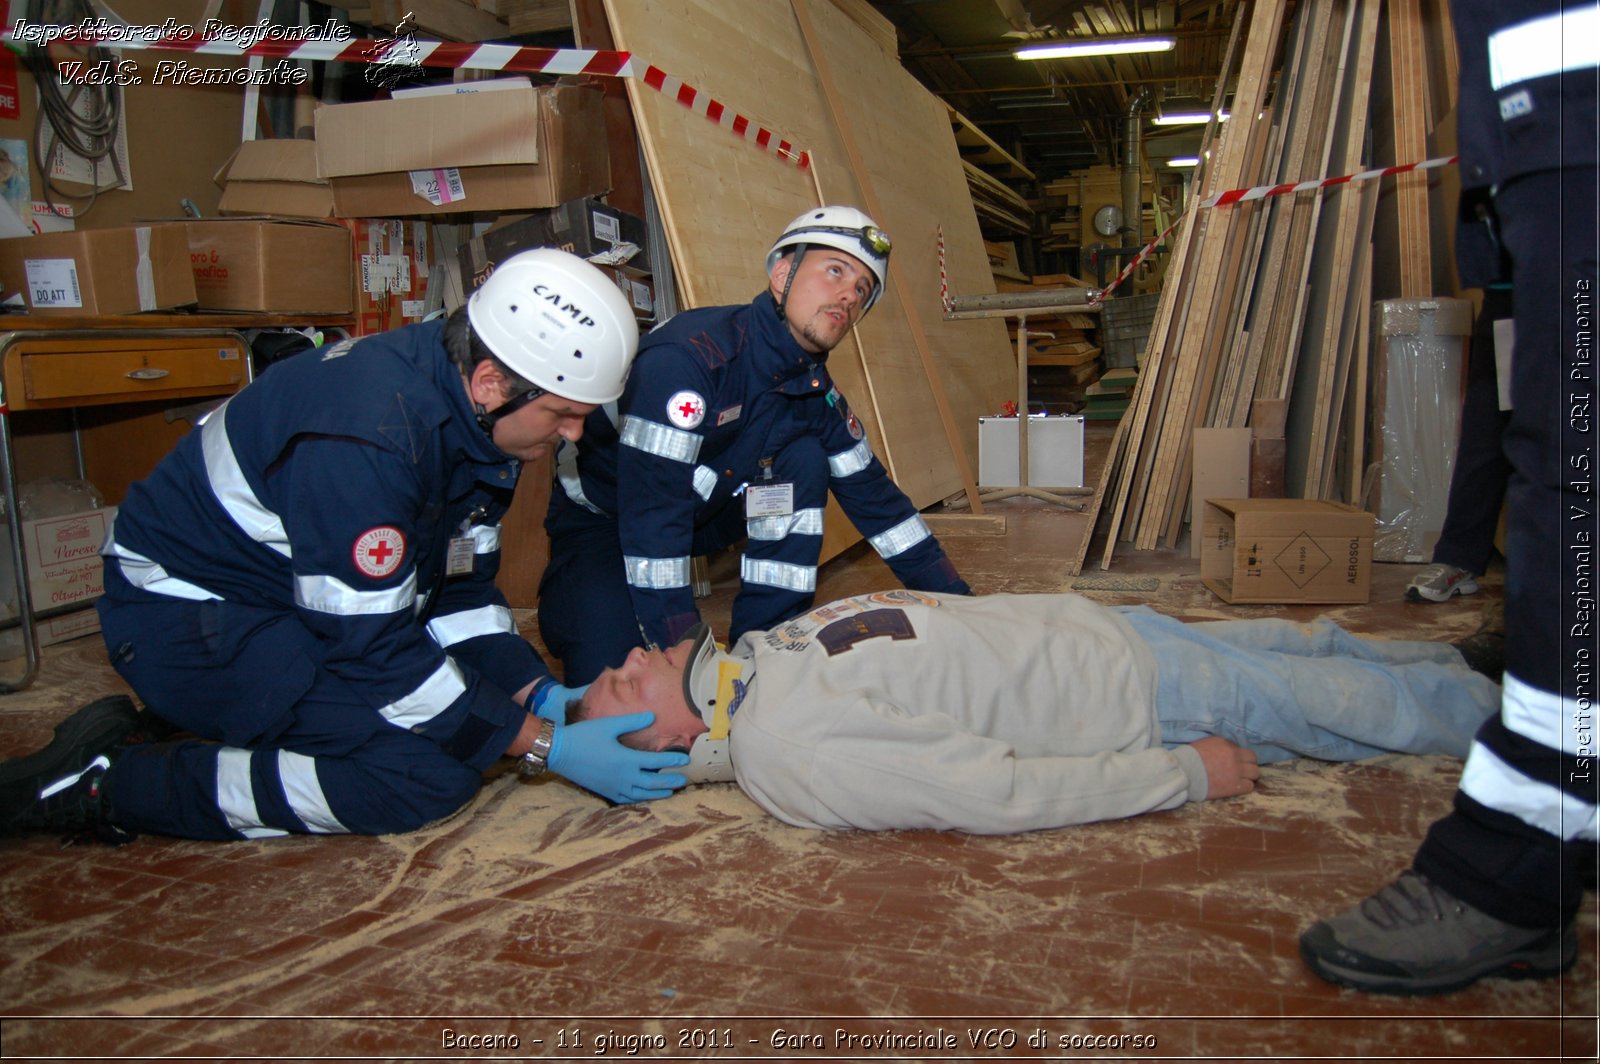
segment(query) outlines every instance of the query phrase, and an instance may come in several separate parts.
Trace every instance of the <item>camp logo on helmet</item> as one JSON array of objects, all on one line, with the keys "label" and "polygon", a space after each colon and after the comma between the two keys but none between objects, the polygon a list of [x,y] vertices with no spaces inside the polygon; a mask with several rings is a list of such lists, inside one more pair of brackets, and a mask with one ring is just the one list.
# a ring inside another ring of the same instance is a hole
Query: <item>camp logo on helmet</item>
[{"label": "camp logo on helmet", "polygon": [[596,324],[595,320],[574,303],[566,301],[564,297],[550,289],[548,285],[540,283],[534,285],[532,290],[536,296],[552,305],[560,312],[565,314],[582,326],[591,327]]}]

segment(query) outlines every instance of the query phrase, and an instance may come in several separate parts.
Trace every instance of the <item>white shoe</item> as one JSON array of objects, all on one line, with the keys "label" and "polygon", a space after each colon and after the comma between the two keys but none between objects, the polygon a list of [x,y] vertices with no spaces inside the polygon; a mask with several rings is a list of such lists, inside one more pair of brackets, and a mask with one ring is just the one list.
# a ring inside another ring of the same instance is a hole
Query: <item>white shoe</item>
[{"label": "white shoe", "polygon": [[1445,602],[1454,595],[1466,595],[1475,593],[1480,589],[1472,573],[1462,569],[1443,563],[1431,565],[1416,576],[1406,590],[1406,598],[1411,601]]}]

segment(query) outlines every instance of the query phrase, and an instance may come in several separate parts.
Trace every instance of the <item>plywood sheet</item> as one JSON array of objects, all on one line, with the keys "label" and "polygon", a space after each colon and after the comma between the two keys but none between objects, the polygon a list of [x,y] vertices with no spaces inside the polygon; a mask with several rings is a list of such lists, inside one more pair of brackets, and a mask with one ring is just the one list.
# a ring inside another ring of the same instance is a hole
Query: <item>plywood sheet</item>
[{"label": "plywood sheet", "polygon": [[[868,426],[874,448],[917,506],[927,505],[962,489],[954,452],[942,425],[907,315],[914,314],[928,340],[969,464],[977,465],[977,416],[996,412],[1007,397],[1014,368],[1003,322],[996,320],[945,322],[940,293],[937,232],[942,225],[951,292],[968,296],[996,291],[945,106],[919,85],[856,23],[829,3],[807,7],[816,32],[827,45],[831,75],[844,99],[859,106],[849,116],[883,214],[877,221],[891,233],[905,291],[892,285],[859,329],[860,347],[846,341],[830,357],[829,370]],[[812,154],[810,171],[776,158],[658,91],[630,81],[630,95],[686,307],[746,302],[765,287],[764,258],[769,245],[789,219],[820,202],[863,204],[863,187],[853,174],[788,0],[758,0],[734,5],[708,0],[605,0],[616,43]]]}]

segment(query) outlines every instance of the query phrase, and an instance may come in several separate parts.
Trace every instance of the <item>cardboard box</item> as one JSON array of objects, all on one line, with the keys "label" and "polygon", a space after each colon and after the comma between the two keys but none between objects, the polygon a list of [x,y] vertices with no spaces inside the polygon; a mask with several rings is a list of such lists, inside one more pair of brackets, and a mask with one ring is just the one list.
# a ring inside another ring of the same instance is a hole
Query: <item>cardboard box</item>
[{"label": "cardboard box", "polygon": [[76,606],[87,606],[103,593],[103,570],[99,552],[116,511],[114,507],[104,507],[62,516],[23,521],[22,525],[30,594],[35,612]]},{"label": "cardboard box", "polygon": [[[85,608],[59,616],[36,619],[34,625],[35,639],[41,648],[97,633],[101,630],[98,612],[92,608]],[[0,660],[12,660],[24,657],[20,625],[0,630]]]},{"label": "cardboard box", "polygon": [[[58,610],[69,610],[55,617],[35,617],[35,636],[41,647],[100,631],[98,613],[90,607],[103,592],[103,569],[99,551],[115,513],[114,506],[59,516],[22,522],[29,592],[35,614]],[[0,630],[0,659],[23,657],[20,626]],[[5,601],[0,604],[0,617],[8,620],[17,617],[18,605],[13,594],[7,589]],[[10,549],[10,526],[0,521],[0,548]],[[6,577],[10,580],[10,565],[5,566]]]},{"label": "cardboard box", "polygon": [[352,234],[351,256],[356,323],[351,335],[367,335],[420,322],[426,311],[428,281],[436,265],[429,222],[414,220],[384,219],[353,219],[340,222]]},{"label": "cardboard box", "polygon": [[334,213],[333,187],[318,173],[315,143],[310,140],[281,139],[245,141],[215,174],[214,181],[224,189],[218,208],[224,214],[269,215],[315,219],[330,218]]},{"label": "cardboard box", "polygon": [[566,83],[537,88],[525,84],[494,92],[424,95],[323,107],[316,112],[316,141],[319,170],[332,184],[336,214],[345,217],[400,216],[545,208],[610,189],[609,159],[604,131],[604,96],[600,89]]},{"label": "cardboard box", "polygon": [[21,292],[31,313],[61,316],[121,315],[193,305],[197,299],[186,234],[180,225],[159,224],[49,233],[0,240],[0,281],[6,293]]},{"label": "cardboard box", "polygon": [[637,321],[653,321],[655,317],[654,303],[655,297],[652,275],[626,266],[614,267],[600,266],[600,270],[615,281],[619,289],[629,301]]},{"label": "cardboard box", "polygon": [[199,306],[203,309],[281,313],[349,314],[354,306],[352,240],[350,229],[336,224],[258,219],[190,221],[185,224]]},{"label": "cardboard box", "polygon": [[1294,499],[1210,499],[1205,501],[1205,541],[1201,555],[1201,577],[1206,586],[1226,601],[1233,603],[1365,603],[1369,597],[1374,525],[1374,516],[1343,503]]},{"label": "cardboard box", "polygon": [[567,251],[606,267],[627,266],[637,277],[649,276],[650,268],[644,219],[610,206],[588,196],[552,208],[501,219],[482,234],[465,242],[459,251],[463,276],[473,291],[492,273],[497,265],[515,253],[533,248],[552,247]]},{"label": "cardboard box", "polygon": [[[1083,486],[1083,463],[1084,417],[1075,416],[1035,416],[1030,418],[1028,428],[1029,486],[1042,488]],[[985,487],[1019,486],[1019,433],[1017,417],[979,417],[979,439],[980,451],[978,483]]]}]

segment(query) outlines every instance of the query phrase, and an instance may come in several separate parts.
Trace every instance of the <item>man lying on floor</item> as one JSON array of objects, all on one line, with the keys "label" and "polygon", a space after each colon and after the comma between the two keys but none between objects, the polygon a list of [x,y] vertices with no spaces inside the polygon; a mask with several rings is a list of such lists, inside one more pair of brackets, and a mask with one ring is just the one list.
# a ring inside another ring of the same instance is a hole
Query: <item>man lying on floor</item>
[{"label": "man lying on floor", "polygon": [[635,649],[620,668],[607,669],[568,710],[569,721],[654,710],[655,724],[621,738],[638,749],[690,751],[690,780],[733,780],[766,811],[795,826],[837,829],[950,829],[995,835],[1117,818],[1251,792],[1261,764],[1301,756],[1341,762],[1389,752],[1465,756],[1477,727],[1499,706],[1499,685],[1470,667],[1452,644],[1362,640],[1324,619],[1306,627],[1277,619],[1185,624],[1143,607],[1109,608],[1070,594],[958,597],[897,590],[839,600],[767,631],[751,631],[725,653],[703,626],[667,651]]}]

